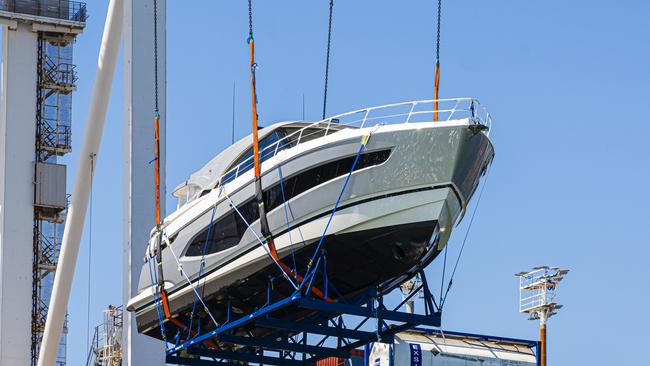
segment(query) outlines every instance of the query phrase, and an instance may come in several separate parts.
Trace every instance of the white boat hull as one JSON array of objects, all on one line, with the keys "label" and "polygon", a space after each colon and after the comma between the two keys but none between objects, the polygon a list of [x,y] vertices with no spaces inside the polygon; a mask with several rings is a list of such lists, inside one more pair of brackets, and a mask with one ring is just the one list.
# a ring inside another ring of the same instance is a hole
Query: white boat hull
[{"label": "white boat hull", "polygon": [[[364,135],[372,133],[364,152],[370,162],[352,174],[325,236],[322,248],[327,251],[329,278],[337,292],[346,298],[360,296],[370,287],[390,290],[431,262],[444,247],[454,226],[462,217],[465,208],[494,153],[486,134],[471,129],[472,122],[466,119],[447,122],[391,125],[372,128],[343,130],[287,150],[264,162],[262,182],[268,198],[280,182],[279,165],[284,183],[297,181],[308,168],[355,157]],[[228,305],[245,312],[265,304],[269,279],[274,277],[275,292],[289,294],[293,291],[254,234],[260,235],[259,220],[253,221],[233,247],[206,256],[200,289],[211,312],[220,322],[225,319]],[[180,319],[187,318],[194,302],[194,291],[202,257],[188,255],[192,241],[212,223],[234,212],[229,205],[230,200],[244,212],[254,195],[251,171],[207,194],[168,218],[166,228],[172,246],[192,284],[179,273],[176,259],[167,247],[162,256],[165,284],[172,314]],[[291,268],[296,260],[298,272],[302,274],[321,237],[348,173],[337,171],[336,176],[287,199],[287,213],[282,202],[269,202],[268,220],[280,258]],[[140,294],[129,302],[128,309],[135,311],[139,330],[155,337],[160,337],[158,317],[154,306],[149,269],[144,265],[140,281]],[[209,327],[209,318],[199,310],[204,326]],[[216,216],[211,222],[212,208],[216,205]]]}]

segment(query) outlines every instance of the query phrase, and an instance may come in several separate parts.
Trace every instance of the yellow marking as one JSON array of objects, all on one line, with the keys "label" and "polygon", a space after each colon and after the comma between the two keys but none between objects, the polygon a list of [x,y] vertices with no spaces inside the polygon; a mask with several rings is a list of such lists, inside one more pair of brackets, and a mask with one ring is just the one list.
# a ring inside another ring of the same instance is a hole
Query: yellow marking
[{"label": "yellow marking", "polygon": [[364,135],[364,136],[362,140],[362,145],[366,145],[369,139],[370,135],[371,134],[368,134]]}]

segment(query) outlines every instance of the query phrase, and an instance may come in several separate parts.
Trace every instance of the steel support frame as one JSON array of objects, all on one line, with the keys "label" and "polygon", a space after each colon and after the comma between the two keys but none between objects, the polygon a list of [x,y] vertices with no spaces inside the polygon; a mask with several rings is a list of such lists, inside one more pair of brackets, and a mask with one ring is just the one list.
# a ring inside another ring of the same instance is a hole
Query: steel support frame
[{"label": "steel support frame", "polygon": [[[268,279],[266,305],[234,320],[229,304],[226,313],[226,319],[213,330],[182,341],[177,336],[175,345],[166,351],[166,362],[170,364],[193,365],[222,365],[232,361],[281,366],[313,365],[319,360],[329,357],[349,358],[352,350],[376,341],[393,343],[395,333],[417,326],[439,327],[441,322],[441,310],[430,291],[423,268],[418,271],[423,283],[391,311],[384,304],[384,295],[393,290],[394,279],[387,281],[375,288],[369,288],[351,298],[344,297],[330,280],[327,268],[327,250],[321,246],[329,225],[329,221],[303,275],[288,272],[268,250],[283,274]],[[424,297],[424,314],[416,314],[397,310],[420,291]],[[273,281],[285,277],[297,290],[290,296],[275,293]],[[331,220],[356,163],[356,159],[330,216]],[[263,336],[254,336],[252,329],[266,328],[270,333]],[[369,136],[365,136],[356,158],[361,154]],[[365,325],[373,331],[360,330],[370,319],[372,325]],[[347,326],[345,321],[356,323],[354,327]],[[414,276],[417,272],[410,272],[408,277]],[[292,318],[292,314],[302,314]],[[274,302],[273,298],[282,298]]]},{"label": "steel support frame", "polygon": [[[318,360],[330,357],[349,358],[351,350],[368,345],[372,342],[393,342],[395,333],[418,326],[439,327],[441,322],[441,312],[434,306],[435,302],[424,279],[422,286],[425,298],[425,314],[408,313],[397,310],[407,301],[418,292],[416,290],[393,309],[388,309],[383,302],[383,294],[379,291],[372,289],[352,300],[336,302],[314,296],[309,287],[303,288],[290,296],[269,304],[252,313],[244,315],[236,319],[230,319],[215,329],[178,344],[167,350],[166,362],[170,364],[208,366],[225,365],[232,361],[281,366],[298,366],[315,364]],[[262,337],[241,336],[241,330],[249,326],[262,327],[271,330],[271,335]],[[281,315],[296,310],[310,310],[314,315],[298,320],[281,319]],[[222,349],[211,349],[204,346],[207,339],[218,343]],[[360,329],[368,322],[365,330]]]}]

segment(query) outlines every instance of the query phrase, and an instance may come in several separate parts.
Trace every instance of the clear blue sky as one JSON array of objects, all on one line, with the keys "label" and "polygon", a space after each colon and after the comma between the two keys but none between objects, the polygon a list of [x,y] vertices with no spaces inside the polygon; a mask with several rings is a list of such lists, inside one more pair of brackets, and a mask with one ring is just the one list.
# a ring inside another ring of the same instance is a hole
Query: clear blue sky
[{"label": "clear blue sky", "polygon": [[[517,313],[517,281],[513,274],[539,264],[565,266],[572,270],[561,287],[559,301],[566,306],[549,324],[549,359],[553,365],[588,365],[637,364],[647,343],[648,265],[649,184],[648,139],[650,132],[650,47],[648,17],[650,6],[646,1],[445,1],[442,35],[442,97],[474,96],[485,103],[494,116],[493,140],[498,154],[444,313],[443,326],[448,329],[534,339],[538,326]],[[247,14],[245,1],[191,1],[169,1],[168,42],[168,188],[172,188],[230,143],[231,93],[233,82],[237,83],[237,138],[250,131],[247,65]],[[333,54],[331,69],[329,110],[332,114],[366,106],[433,97],[434,1],[337,1],[335,7]],[[266,123],[300,117],[302,93],[306,98],[307,119],[320,116],[326,32],[327,0],[297,1],[255,1],[255,14],[260,118]],[[122,195],[122,87],[120,66],[116,78],[96,175],[92,285],[92,325],[98,322],[106,305],[121,303]],[[79,90],[74,96],[74,153],[67,158],[71,182],[84,126],[107,0],[88,2],[90,17],[87,29],[76,45],[75,56],[80,73]],[[70,304],[69,366],[85,363],[87,237],[85,233]],[[450,256],[454,259],[468,220],[464,221],[450,243]],[[433,284],[439,285],[440,260],[429,269]]]}]

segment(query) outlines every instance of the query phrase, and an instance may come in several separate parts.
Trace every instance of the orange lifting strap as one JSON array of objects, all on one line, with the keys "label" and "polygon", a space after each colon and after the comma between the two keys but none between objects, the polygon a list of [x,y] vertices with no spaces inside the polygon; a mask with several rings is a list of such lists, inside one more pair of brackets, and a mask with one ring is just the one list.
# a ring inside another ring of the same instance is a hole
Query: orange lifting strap
[{"label": "orange lifting strap", "polygon": [[[157,0],[154,0],[154,94],[155,111],[154,116],[154,173],[155,197],[155,217],[156,227],[159,233],[162,238],[161,228],[162,224],[160,196],[160,122],[158,90],[158,66],[157,13]],[[160,282],[159,287],[165,318],[178,327],[184,329],[189,329],[186,325],[177,319],[173,318],[170,311],[169,302],[164,286],[164,281],[162,277],[162,272],[160,260],[162,256],[162,245],[159,245],[157,256],[156,272],[160,269]],[[210,348],[217,348],[215,344],[209,340],[203,343]],[[194,333],[190,328],[190,333]]]},{"label": "orange lifting strap", "polygon": [[256,92],[255,68],[256,66],[254,59],[254,40],[251,32],[250,38],[249,36],[248,40],[250,51],[250,72],[251,80],[252,102],[253,147],[254,163],[254,174],[256,179],[259,179],[260,175],[259,150],[258,127],[257,99]]},{"label": "orange lifting strap", "polygon": [[[248,0],[249,12],[249,34],[248,41],[250,52],[250,70],[252,111],[253,147],[254,170],[256,194],[259,208],[262,233],[267,243],[269,251],[272,257],[280,266],[284,271],[295,279],[301,282],[303,278],[280,260],[271,234],[266,219],[266,211],[264,207],[263,193],[261,185],[261,172],[259,156],[258,119],[257,105],[256,84],[255,67],[256,69],[254,41],[252,22],[252,0]],[[317,296],[327,301],[331,301],[331,299],[327,298],[322,291],[312,286],[312,292]]]},{"label": "orange lifting strap", "polygon": [[438,103],[439,93],[440,71],[440,66],[439,62],[436,63],[435,72],[434,93],[434,121],[438,122]]},{"label": "orange lifting strap", "polygon": [[441,14],[442,0],[438,0],[437,15],[437,24],[436,47],[436,61],[435,70],[434,93],[434,121],[438,122],[438,112],[439,108],[438,103],[439,96],[440,74],[440,38],[441,18]]},{"label": "orange lifting strap", "polygon": [[156,220],[156,224],[159,228],[162,223],[161,217],[160,198],[160,133],[159,129],[160,129],[159,119],[160,117],[157,111],[154,118],[154,150],[155,156],[154,163],[155,185],[155,200]]}]

